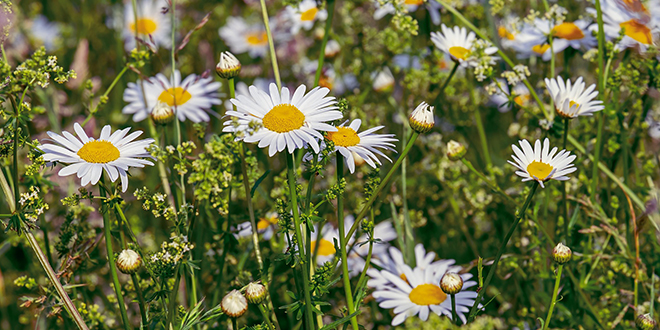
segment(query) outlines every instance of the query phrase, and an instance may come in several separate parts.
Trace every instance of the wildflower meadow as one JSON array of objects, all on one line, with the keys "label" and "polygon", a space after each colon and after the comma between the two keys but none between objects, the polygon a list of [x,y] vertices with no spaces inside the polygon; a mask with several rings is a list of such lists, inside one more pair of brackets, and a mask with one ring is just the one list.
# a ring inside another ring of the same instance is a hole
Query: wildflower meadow
[{"label": "wildflower meadow", "polygon": [[50,0],[0,0],[0,293],[0,329],[200,330],[461,329],[473,330],[528,329],[657,329],[660,289],[660,93],[660,0]]}]

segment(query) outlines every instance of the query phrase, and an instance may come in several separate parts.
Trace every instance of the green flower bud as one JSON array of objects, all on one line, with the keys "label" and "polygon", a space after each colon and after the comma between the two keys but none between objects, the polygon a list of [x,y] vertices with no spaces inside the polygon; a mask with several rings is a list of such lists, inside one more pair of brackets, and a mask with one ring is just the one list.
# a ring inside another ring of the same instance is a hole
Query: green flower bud
[{"label": "green flower bud", "polygon": [[137,272],[141,265],[141,259],[138,253],[133,250],[129,249],[124,249],[118,256],[116,260],[116,265],[119,270],[125,274],[133,274]]},{"label": "green flower bud", "polygon": [[553,250],[552,254],[554,261],[561,265],[566,263],[571,260],[572,254],[572,252],[570,248],[561,243],[558,243],[556,247]]},{"label": "green flower bud", "polygon": [[441,289],[444,293],[449,295],[456,294],[460,292],[464,284],[462,278],[457,273],[447,272],[442,278],[440,284]]},{"label": "green flower bud", "polygon": [[465,147],[460,143],[453,140],[451,140],[447,145],[447,155],[450,160],[455,161],[462,159],[465,155],[467,151]]},{"label": "green flower bud", "polygon": [[409,122],[412,129],[418,133],[423,134],[429,132],[434,126],[434,107],[430,106],[425,102],[423,102],[417,106],[417,107],[411,114],[409,118]]},{"label": "green flower bud", "polygon": [[266,295],[266,289],[264,285],[260,283],[252,282],[245,287],[245,296],[250,303],[255,304],[259,304],[265,299]]},{"label": "green flower bud", "polygon": [[637,317],[635,322],[638,329],[641,330],[653,330],[656,328],[657,322],[649,315],[651,314],[642,314]]},{"label": "green flower bud", "polygon": [[220,59],[216,67],[216,72],[221,78],[226,79],[232,79],[238,76],[241,70],[241,63],[232,53],[228,52],[221,52]]}]

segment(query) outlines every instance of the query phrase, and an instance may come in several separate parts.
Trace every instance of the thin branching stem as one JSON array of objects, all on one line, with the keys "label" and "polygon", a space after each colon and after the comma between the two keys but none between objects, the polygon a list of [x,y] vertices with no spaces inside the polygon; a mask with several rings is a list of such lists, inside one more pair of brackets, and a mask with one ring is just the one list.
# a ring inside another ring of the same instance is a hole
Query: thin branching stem
[{"label": "thin branching stem", "polygon": [[553,312],[555,306],[557,302],[557,298],[559,287],[561,277],[564,264],[560,264],[556,272],[555,277],[555,283],[553,292],[552,296],[552,300],[550,305],[546,319],[543,326],[543,330],[548,329],[549,325]]}]

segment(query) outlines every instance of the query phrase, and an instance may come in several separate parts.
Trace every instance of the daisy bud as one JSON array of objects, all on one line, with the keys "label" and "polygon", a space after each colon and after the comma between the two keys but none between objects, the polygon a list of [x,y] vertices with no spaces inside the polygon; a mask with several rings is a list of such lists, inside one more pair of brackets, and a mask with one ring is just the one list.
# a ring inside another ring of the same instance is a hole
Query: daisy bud
[{"label": "daisy bud", "polygon": [[116,266],[122,273],[127,274],[134,274],[140,268],[141,264],[141,259],[138,253],[133,250],[129,249],[124,249],[118,256],[116,260]]},{"label": "daisy bud", "polygon": [[222,52],[220,56],[220,60],[216,67],[216,72],[221,78],[228,79],[232,79],[238,76],[241,70],[241,63],[232,53],[228,52]]},{"label": "daisy bud", "polygon": [[642,314],[637,317],[635,322],[638,329],[641,330],[653,330],[655,329],[657,324],[655,320],[649,315],[651,314]]},{"label": "daisy bud", "polygon": [[245,296],[250,303],[255,304],[259,304],[265,299],[266,295],[266,289],[264,285],[256,282],[251,282],[246,286],[245,291]]},{"label": "daisy bud", "polygon": [[409,122],[412,129],[421,134],[429,132],[433,128],[434,124],[434,107],[430,106],[425,102],[423,102],[417,106],[417,107],[411,114],[409,118]]},{"label": "daisy bud", "polygon": [[326,45],[325,52],[325,57],[330,58],[334,58],[340,52],[341,48],[339,44],[336,40],[329,40]]},{"label": "daisy bud", "polygon": [[248,306],[248,302],[244,295],[237,290],[232,290],[222,299],[221,304],[221,308],[223,312],[227,315],[232,318],[237,318],[243,315],[247,310]]},{"label": "daisy bud", "polygon": [[450,160],[455,161],[462,159],[465,156],[466,152],[466,148],[460,143],[456,141],[452,140],[447,144],[447,155]]},{"label": "daisy bud", "polygon": [[158,104],[154,108],[151,113],[151,117],[154,122],[160,125],[166,125],[173,121],[175,117],[175,113],[171,106],[165,102],[159,101],[158,100]]},{"label": "daisy bud", "polygon": [[373,81],[372,88],[377,92],[388,92],[392,90],[395,84],[395,79],[391,72],[389,68],[385,67],[385,68],[377,73],[373,77]]},{"label": "daisy bud", "polygon": [[561,243],[558,243],[556,247],[553,250],[552,256],[553,256],[554,261],[561,265],[566,263],[571,260],[572,254],[572,252],[570,248]]},{"label": "daisy bud", "polygon": [[444,293],[449,295],[456,294],[460,292],[463,286],[463,281],[461,277],[456,273],[449,272],[444,275],[441,280],[440,285],[441,288]]}]

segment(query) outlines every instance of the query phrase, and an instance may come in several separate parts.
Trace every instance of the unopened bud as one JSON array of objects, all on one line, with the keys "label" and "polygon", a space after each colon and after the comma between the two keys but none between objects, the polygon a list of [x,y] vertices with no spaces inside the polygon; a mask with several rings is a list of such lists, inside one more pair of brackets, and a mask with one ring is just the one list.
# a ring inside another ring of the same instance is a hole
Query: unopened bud
[{"label": "unopened bud", "polygon": [[232,318],[237,318],[243,315],[247,310],[248,306],[248,302],[245,296],[237,290],[232,290],[222,299],[221,304],[221,308],[224,314]]},{"label": "unopened bud", "polygon": [[326,45],[325,52],[325,57],[330,58],[334,58],[340,52],[341,48],[340,44],[335,40],[329,40]]},{"label": "unopened bud", "polygon": [[374,76],[372,85],[373,89],[377,92],[390,92],[393,88],[395,83],[395,79],[391,72],[389,68],[385,67],[384,69],[380,71]]},{"label": "unopened bud", "polygon": [[140,268],[141,264],[141,259],[138,253],[133,250],[129,249],[124,249],[118,256],[116,260],[116,266],[122,273],[127,274],[134,274]]},{"label": "unopened bud", "polygon": [[649,315],[651,314],[642,314],[637,317],[637,318],[635,322],[638,329],[641,330],[653,330],[656,328],[657,322]]},{"label": "unopened bud", "polygon": [[442,278],[440,284],[441,289],[444,293],[449,295],[454,294],[454,295],[460,292],[463,286],[463,281],[461,277],[456,273],[447,272]]},{"label": "unopened bud", "polygon": [[265,299],[266,295],[266,289],[264,285],[260,283],[252,282],[246,286],[245,291],[245,296],[250,303],[255,304],[259,304]]},{"label": "unopened bud", "polygon": [[409,118],[409,122],[412,129],[418,133],[423,134],[429,132],[434,126],[434,107],[430,106],[425,102],[423,102],[417,106],[417,107],[411,114]]},{"label": "unopened bud", "polygon": [[162,125],[166,125],[173,121],[175,117],[175,113],[173,108],[166,102],[158,101],[158,104],[154,108],[151,113],[151,117],[153,121],[157,124]]},{"label": "unopened bud", "polygon": [[561,243],[558,243],[556,247],[553,249],[553,253],[552,253],[554,261],[561,265],[566,263],[571,260],[572,254],[572,252],[570,248]]},{"label": "unopened bud", "polygon": [[220,59],[216,67],[216,72],[221,78],[226,79],[232,79],[238,76],[241,70],[241,63],[232,53],[228,52],[221,52]]},{"label": "unopened bud", "polygon": [[448,142],[447,147],[447,155],[450,160],[454,161],[462,159],[465,155],[467,150],[466,149],[462,144],[456,141],[452,140]]}]

